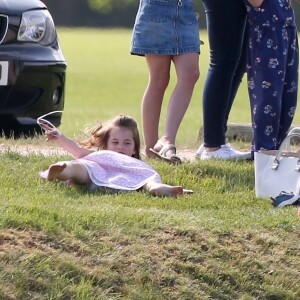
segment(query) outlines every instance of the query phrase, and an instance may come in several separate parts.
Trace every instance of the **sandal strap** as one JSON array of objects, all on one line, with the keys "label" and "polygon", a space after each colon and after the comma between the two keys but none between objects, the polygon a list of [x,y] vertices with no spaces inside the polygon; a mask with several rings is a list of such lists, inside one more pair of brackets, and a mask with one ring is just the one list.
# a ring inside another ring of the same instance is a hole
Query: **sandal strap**
[{"label": "sandal strap", "polygon": [[[165,144],[160,141],[157,141],[156,145],[154,146],[161,146],[161,149],[158,151],[151,148],[150,147],[150,151],[151,151],[160,157],[160,158],[165,159],[171,162],[176,163],[181,163],[181,159],[176,154],[176,145],[167,143]],[[170,153],[168,156],[167,153],[169,150],[173,150],[174,153]]]},{"label": "sandal strap", "polygon": [[164,144],[160,142],[159,143],[162,147],[159,152],[160,155],[164,155],[165,156],[167,151],[172,150],[174,150],[175,153],[173,155],[176,153],[176,146],[173,144]]}]

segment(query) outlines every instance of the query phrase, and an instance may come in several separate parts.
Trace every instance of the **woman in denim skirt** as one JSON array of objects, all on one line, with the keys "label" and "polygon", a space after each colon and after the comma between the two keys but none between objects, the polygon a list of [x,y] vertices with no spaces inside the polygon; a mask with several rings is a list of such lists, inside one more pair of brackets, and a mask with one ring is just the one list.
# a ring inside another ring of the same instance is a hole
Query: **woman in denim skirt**
[{"label": "woman in denim skirt", "polygon": [[[145,56],[149,73],[149,81],[142,100],[142,116],[145,151],[146,156],[151,157],[158,157],[173,163],[181,163],[180,159],[176,154],[175,139],[180,125],[191,99],[195,84],[199,77],[199,56],[200,50],[199,27],[197,15],[194,10],[193,0],[140,0],[140,3],[135,22],[132,35],[131,48],[131,54],[136,55]],[[164,95],[169,83],[171,63],[172,61],[176,70],[177,82],[169,101],[167,112],[166,121],[162,135],[159,139],[159,124],[161,111]]]}]

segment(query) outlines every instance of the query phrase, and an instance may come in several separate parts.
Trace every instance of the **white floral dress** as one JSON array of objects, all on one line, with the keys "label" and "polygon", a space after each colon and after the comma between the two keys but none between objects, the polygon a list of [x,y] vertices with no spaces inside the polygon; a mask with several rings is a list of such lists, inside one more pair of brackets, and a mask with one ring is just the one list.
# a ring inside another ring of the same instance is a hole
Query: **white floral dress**
[{"label": "white floral dress", "polygon": [[[161,182],[161,179],[158,173],[146,163],[133,157],[107,150],[101,150],[90,154],[82,158],[74,160],[85,166],[92,182],[90,189],[93,189],[99,187],[105,187],[113,189],[131,191],[136,190],[144,186],[149,181]],[[39,173],[42,178],[47,178],[48,170]]]}]

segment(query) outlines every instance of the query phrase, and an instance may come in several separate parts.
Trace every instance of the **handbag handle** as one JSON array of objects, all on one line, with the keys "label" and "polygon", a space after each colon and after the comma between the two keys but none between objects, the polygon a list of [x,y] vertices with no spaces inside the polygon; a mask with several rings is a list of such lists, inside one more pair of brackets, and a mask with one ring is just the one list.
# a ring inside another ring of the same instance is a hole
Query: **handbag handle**
[{"label": "handbag handle", "polygon": [[[278,168],[280,162],[280,158],[282,155],[283,150],[286,145],[290,146],[291,139],[295,137],[296,137],[300,138],[300,128],[298,127],[296,127],[292,129],[287,136],[283,141],[280,146],[275,157],[272,165],[272,169],[275,170]],[[299,158],[296,164],[295,171],[299,172],[300,170],[300,158]],[[298,130],[298,134],[297,132]]]},{"label": "handbag handle", "polygon": [[296,127],[292,128],[289,132],[288,135],[295,133],[299,133],[300,135],[300,127]]},{"label": "handbag handle", "polygon": [[[299,133],[300,135],[300,127],[296,127],[292,128],[289,132],[288,135],[295,133]],[[290,145],[291,144],[287,145],[287,151],[291,151]]]}]

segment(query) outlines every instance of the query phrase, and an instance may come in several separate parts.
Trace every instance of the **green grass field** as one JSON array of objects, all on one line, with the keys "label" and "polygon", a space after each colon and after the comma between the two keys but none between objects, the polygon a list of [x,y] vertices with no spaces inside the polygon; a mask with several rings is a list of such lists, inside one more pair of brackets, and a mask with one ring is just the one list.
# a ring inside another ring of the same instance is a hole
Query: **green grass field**
[{"label": "green grass field", "polygon": [[[41,153],[19,153],[13,146],[27,146],[46,147],[44,137],[15,141],[1,139],[0,172],[0,300],[60,299],[102,300],[204,300],[208,299],[225,300],[295,300],[300,299],[299,219],[295,207],[274,208],[269,199],[255,199],[253,162],[203,161],[187,162],[178,166],[171,166],[161,161],[146,160],[159,172],[166,183],[180,185],[194,190],[194,194],[176,198],[158,198],[142,192],[111,194],[92,193],[82,188],[68,187],[56,182],[45,182],[39,178],[38,173],[57,160],[70,159],[68,155],[56,154],[47,157]],[[129,56],[130,30],[106,30],[86,29],[70,30],[62,28],[58,30],[68,65],[65,109],[61,130],[69,136],[78,136],[83,128],[97,120],[106,120],[119,113],[131,114],[140,122],[140,101],[148,79],[144,58]],[[178,147],[188,147],[196,150],[198,132],[202,122],[201,95],[208,58],[208,45],[206,35],[201,33],[205,44],[201,56],[201,78],[198,84],[189,110],[179,132]],[[231,122],[250,123],[249,105],[245,77],[230,117]]]}]

